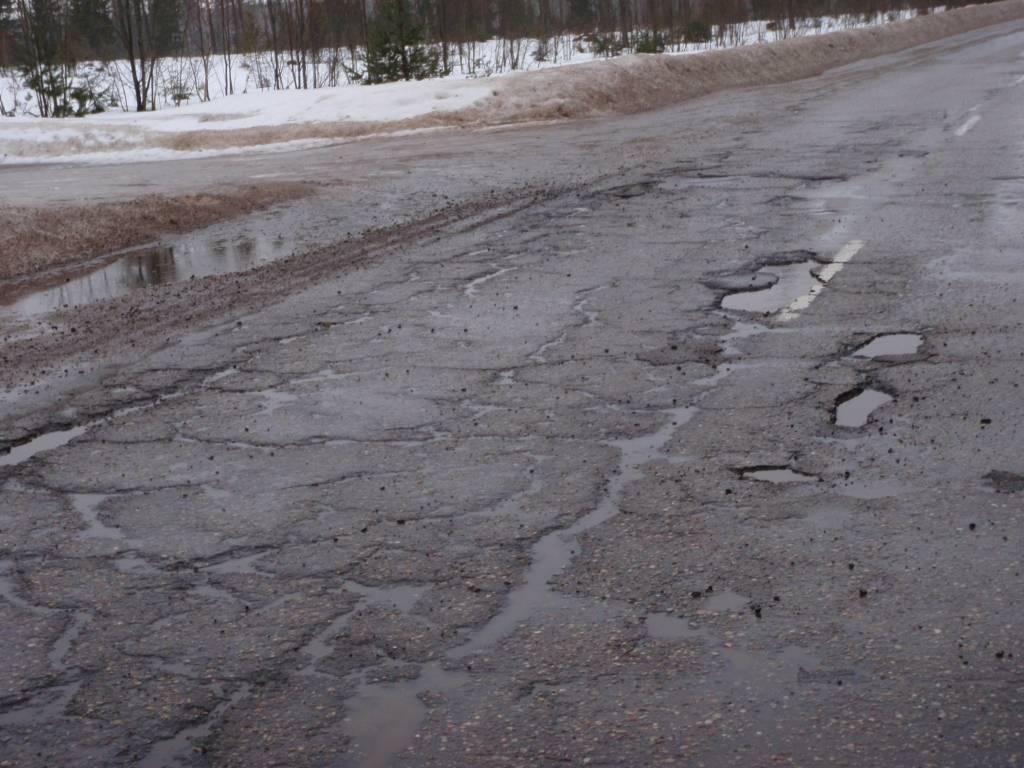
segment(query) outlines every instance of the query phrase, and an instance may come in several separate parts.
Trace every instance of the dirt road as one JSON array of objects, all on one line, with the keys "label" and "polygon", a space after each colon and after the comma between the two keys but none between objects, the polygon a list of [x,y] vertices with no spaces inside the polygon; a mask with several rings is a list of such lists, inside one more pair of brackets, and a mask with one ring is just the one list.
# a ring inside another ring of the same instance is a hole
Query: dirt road
[{"label": "dirt road", "polygon": [[1,187],[38,206],[68,202],[86,184],[98,202],[268,180],[317,183],[318,194],[193,235],[193,242],[284,236],[294,254],[245,272],[151,286],[59,314],[3,314],[1,436],[12,448],[0,461],[0,766],[144,766],[365,765],[1008,766],[1024,762],[1024,628],[1020,556],[1024,535],[1022,264],[1024,177],[1024,23],[988,28],[786,86],[728,92],[655,113],[502,131],[440,133],[276,155],[116,167],[0,170]]}]

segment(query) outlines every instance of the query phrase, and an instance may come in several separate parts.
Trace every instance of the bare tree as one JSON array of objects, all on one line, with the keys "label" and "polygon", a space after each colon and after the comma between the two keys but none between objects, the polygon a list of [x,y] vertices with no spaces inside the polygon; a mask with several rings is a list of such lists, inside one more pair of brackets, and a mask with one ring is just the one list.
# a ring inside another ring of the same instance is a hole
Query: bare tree
[{"label": "bare tree", "polygon": [[128,61],[133,87],[136,111],[143,112],[150,106],[157,58],[154,48],[151,44],[151,27],[150,10],[147,0],[113,0],[112,6],[114,26]]}]

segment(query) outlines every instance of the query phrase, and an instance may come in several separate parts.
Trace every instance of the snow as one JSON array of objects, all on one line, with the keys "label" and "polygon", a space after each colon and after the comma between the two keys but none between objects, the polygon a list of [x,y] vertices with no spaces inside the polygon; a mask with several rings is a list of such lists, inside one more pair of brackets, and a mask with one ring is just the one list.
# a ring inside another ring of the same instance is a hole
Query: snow
[{"label": "snow", "polygon": [[[211,155],[238,150],[225,145],[214,149],[181,150],[163,146],[159,135],[186,135],[196,132],[233,132],[249,129],[325,125],[394,123],[432,114],[461,110],[492,94],[492,87],[482,80],[449,80],[435,79],[363,87],[342,86],[312,90],[260,91],[224,97],[218,100],[148,113],[108,112],[76,119],[49,120],[22,116],[0,120],[0,162],[49,162],[70,158],[84,163]],[[292,139],[282,130],[280,145],[309,146],[329,140],[329,136]],[[374,133],[373,124],[361,133]]]},{"label": "snow", "polygon": [[168,131],[201,130],[224,131],[298,123],[347,121],[370,122],[405,120],[435,111],[449,111],[463,108],[488,95],[492,88],[479,80],[438,80],[401,82],[365,87],[341,86],[311,90],[258,91],[229,96],[213,101],[146,113],[107,113],[83,118],[85,124],[115,127],[130,125],[147,130]]},{"label": "snow", "polygon": [[[513,48],[507,41],[494,40],[474,45],[464,57],[455,59],[455,69],[449,77],[372,86],[348,83],[305,90],[260,90],[265,65],[256,58],[237,60],[229,68],[215,58],[209,71],[212,100],[168,107],[169,92],[182,89],[186,74],[192,73],[191,92],[198,92],[196,59],[168,60],[163,63],[159,103],[163,108],[145,113],[111,111],[82,118],[46,119],[25,115],[0,119],[0,164],[67,161],[104,163],[190,157],[302,147],[385,133],[392,134],[440,127],[448,114],[452,124],[458,124],[458,115],[504,94],[531,92],[522,72],[593,62],[596,57],[569,36],[547,42],[548,55],[540,62],[534,54],[540,41],[526,39]],[[807,20],[796,30],[786,30],[784,36],[809,37],[832,31],[882,24],[896,17],[878,15],[874,17],[844,16]],[[766,21],[730,26],[723,48],[752,48],[784,34],[770,29]],[[668,52],[670,56],[704,53],[717,47],[706,43],[679,46]],[[110,65],[113,91],[124,90],[117,62]],[[12,81],[0,79],[0,93],[18,93]],[[222,96],[229,80],[236,94]],[[23,112],[28,102],[23,91],[18,96]],[[905,19],[915,15],[912,10],[898,16]]]}]

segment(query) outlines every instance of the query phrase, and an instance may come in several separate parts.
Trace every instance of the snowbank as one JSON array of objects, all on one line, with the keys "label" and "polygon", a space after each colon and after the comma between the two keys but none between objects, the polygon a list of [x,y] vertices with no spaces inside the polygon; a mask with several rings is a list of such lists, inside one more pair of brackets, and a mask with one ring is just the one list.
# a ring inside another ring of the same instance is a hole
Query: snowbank
[{"label": "snowbank", "polygon": [[0,155],[5,163],[66,160],[87,161],[158,159],[189,154],[219,153],[238,148],[294,142],[306,143],[363,135],[424,118],[446,120],[441,115],[463,110],[494,93],[490,87],[477,80],[427,80],[366,87],[343,87],[308,90],[261,91],[149,113],[113,112],[76,119],[7,118],[0,120]]},{"label": "snowbank", "polygon": [[690,55],[636,55],[477,80],[429,80],[370,87],[346,87],[291,91],[267,91],[227,97],[216,101],[152,113],[102,114],[78,120],[43,120],[36,118],[0,119],[0,156],[4,162],[144,160],[228,152],[342,140],[380,134],[452,127],[477,127],[638,111],[661,107],[727,88],[786,82],[818,75],[828,69],[933,41],[953,34],[1024,17],[1024,0],[1007,0],[884,25]]}]

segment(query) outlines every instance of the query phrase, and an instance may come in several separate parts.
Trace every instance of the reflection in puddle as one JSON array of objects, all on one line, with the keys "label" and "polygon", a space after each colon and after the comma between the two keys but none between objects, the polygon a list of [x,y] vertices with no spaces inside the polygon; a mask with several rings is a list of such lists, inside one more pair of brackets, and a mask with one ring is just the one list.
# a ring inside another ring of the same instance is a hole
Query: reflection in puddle
[{"label": "reflection in puddle", "polygon": [[255,236],[234,241],[218,240],[202,242],[185,239],[173,246],[147,246],[118,252],[73,270],[50,275],[48,279],[26,284],[20,283],[0,289],[0,314],[29,316],[121,296],[145,287],[244,270],[280,258],[285,252],[286,241],[278,237]]},{"label": "reflection in puddle", "polygon": [[780,278],[773,286],[764,290],[739,292],[726,295],[722,300],[721,305],[723,309],[766,314],[776,312],[788,306],[820,283],[811,271],[821,266],[817,261],[811,260],[794,264],[766,267],[759,271],[763,274],[771,274]]},{"label": "reflection in puddle", "polygon": [[910,355],[916,354],[924,339],[918,334],[900,333],[902,334],[888,334],[876,337],[853,353],[853,357],[869,358]]},{"label": "reflection in puddle", "polygon": [[872,412],[883,405],[893,400],[892,396],[877,390],[868,389],[864,390],[854,390],[839,397],[836,402],[835,421],[837,426],[848,428],[859,428],[866,424]]}]

